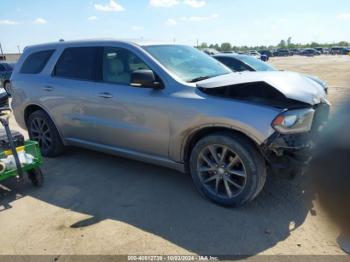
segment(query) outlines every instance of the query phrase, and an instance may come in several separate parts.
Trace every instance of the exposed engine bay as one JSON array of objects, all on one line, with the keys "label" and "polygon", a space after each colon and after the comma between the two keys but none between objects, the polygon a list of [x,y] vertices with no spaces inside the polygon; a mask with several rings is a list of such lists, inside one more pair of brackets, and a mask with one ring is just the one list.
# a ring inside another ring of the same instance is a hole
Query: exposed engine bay
[{"label": "exposed engine bay", "polygon": [[233,85],[214,88],[206,88],[198,87],[201,91],[209,95],[221,97],[241,100],[248,101],[255,103],[262,104],[275,107],[282,109],[295,109],[309,107],[311,106],[307,103],[288,98],[282,93],[276,89],[266,82],[261,81],[259,82],[252,82]]},{"label": "exposed engine bay", "polygon": [[[289,170],[290,169],[301,168],[309,163],[312,149],[313,149],[318,136],[327,123],[330,110],[330,106],[326,99],[326,95],[321,87],[300,75],[286,72],[285,74],[271,75],[263,73],[251,74],[248,71],[235,75],[234,80],[230,80],[228,84],[224,76],[197,84],[197,88],[202,92],[208,95],[238,100],[277,108],[286,113],[306,110],[311,110],[313,113],[310,124],[310,128],[307,132],[283,133],[277,131],[259,147],[266,160],[272,168]],[[293,82],[293,86],[289,85]]]}]

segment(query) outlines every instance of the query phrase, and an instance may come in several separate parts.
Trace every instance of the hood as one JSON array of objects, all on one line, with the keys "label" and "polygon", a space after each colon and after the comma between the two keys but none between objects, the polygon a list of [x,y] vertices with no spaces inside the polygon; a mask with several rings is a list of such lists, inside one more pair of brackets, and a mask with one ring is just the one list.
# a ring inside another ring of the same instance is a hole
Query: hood
[{"label": "hood", "polygon": [[314,81],[320,85],[321,85],[327,95],[328,90],[328,86],[326,82],[317,77],[317,76],[306,75],[304,76]]},{"label": "hood", "polygon": [[204,89],[208,89],[238,85],[257,82],[264,82],[274,88],[281,93],[287,98],[313,105],[320,103],[325,99],[325,92],[322,86],[311,79],[297,73],[289,72],[272,71],[270,72],[240,72],[223,75],[204,80],[197,83],[197,87]]}]

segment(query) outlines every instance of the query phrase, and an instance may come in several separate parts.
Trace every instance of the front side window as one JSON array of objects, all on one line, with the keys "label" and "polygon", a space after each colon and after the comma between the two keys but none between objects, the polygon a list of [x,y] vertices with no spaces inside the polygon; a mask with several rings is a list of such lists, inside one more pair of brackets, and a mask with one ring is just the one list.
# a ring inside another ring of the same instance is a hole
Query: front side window
[{"label": "front side window", "polygon": [[53,75],[58,77],[81,80],[89,80],[91,81],[95,79],[95,74],[97,66],[96,59],[97,49],[99,48],[93,47],[74,47],[70,48],[66,48],[59,59],[54,69]]},{"label": "front side window", "polygon": [[46,51],[41,51],[30,54],[26,59],[23,64],[20,70],[20,73],[25,74],[38,74],[43,70],[54,51],[55,50],[44,50]]},{"label": "front side window", "polygon": [[149,53],[157,60],[166,68],[171,72],[181,79],[187,82],[196,82],[200,80],[230,73],[230,71],[223,65],[213,58],[195,48],[189,46],[175,45],[156,45],[152,46],[145,46],[144,49]]},{"label": "front side window", "polygon": [[105,47],[103,53],[103,61],[102,80],[105,82],[122,84],[129,85],[131,81],[131,73],[137,70],[148,69],[150,68],[139,58],[135,54],[128,50],[122,48],[112,47]]}]

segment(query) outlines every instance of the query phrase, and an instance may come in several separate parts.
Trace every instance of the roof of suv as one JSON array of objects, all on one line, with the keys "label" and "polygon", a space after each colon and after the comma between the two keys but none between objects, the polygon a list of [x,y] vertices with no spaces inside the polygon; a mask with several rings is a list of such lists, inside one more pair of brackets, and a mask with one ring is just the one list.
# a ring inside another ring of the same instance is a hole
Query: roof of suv
[{"label": "roof of suv", "polygon": [[79,45],[92,44],[101,45],[109,43],[121,43],[140,46],[161,45],[180,45],[178,44],[169,43],[163,42],[150,41],[132,40],[128,40],[106,39],[88,39],[86,40],[80,40],[66,41],[62,41],[47,43],[35,45],[28,46],[24,49],[48,48],[50,47],[55,48],[62,46]]}]

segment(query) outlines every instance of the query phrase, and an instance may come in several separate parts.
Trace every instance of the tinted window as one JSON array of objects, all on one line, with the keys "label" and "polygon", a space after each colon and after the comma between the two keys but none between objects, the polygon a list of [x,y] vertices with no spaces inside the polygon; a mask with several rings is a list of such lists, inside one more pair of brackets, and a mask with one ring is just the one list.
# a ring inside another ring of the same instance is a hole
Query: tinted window
[{"label": "tinted window", "polygon": [[149,67],[139,58],[133,53],[127,50],[122,48],[106,47],[103,53],[103,65],[102,80],[106,82],[124,84],[129,85],[131,78],[131,73],[136,70],[149,69]]},{"label": "tinted window", "polygon": [[36,52],[29,55],[24,62],[21,68],[20,73],[27,74],[37,74],[41,72],[54,52],[54,50],[46,50],[44,51]]},{"label": "tinted window", "polygon": [[231,57],[232,58],[226,57],[214,57],[231,69],[232,71],[237,72],[247,71],[251,71],[253,70],[240,61],[236,59]]},{"label": "tinted window", "polygon": [[95,80],[96,59],[97,47],[75,47],[73,48],[69,48],[65,49],[58,61],[54,69],[53,75],[59,77],[75,79],[86,80]]},{"label": "tinted window", "polygon": [[0,72],[5,71],[6,71],[6,70],[4,66],[0,64]]},{"label": "tinted window", "polygon": [[261,60],[254,57],[248,56],[241,56],[240,58],[243,62],[247,64],[256,71],[277,71],[274,67],[269,64],[262,61]]}]

